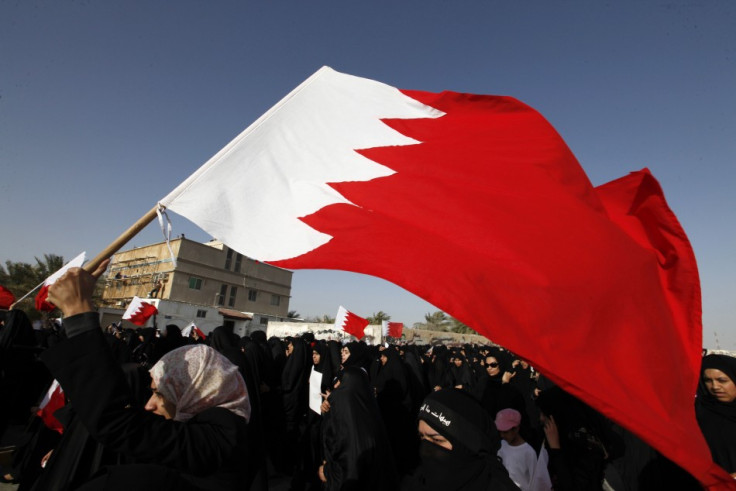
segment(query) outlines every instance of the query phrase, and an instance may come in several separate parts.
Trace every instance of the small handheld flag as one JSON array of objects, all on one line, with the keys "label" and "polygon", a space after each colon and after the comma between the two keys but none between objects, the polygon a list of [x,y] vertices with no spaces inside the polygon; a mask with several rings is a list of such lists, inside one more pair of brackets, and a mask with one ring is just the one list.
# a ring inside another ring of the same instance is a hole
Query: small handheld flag
[{"label": "small handheld flag", "polygon": [[348,311],[342,306],[340,306],[337,313],[335,321],[335,327],[344,331],[360,340],[364,337],[364,329],[369,324],[368,320],[358,316]]},{"label": "small handheld flag", "polygon": [[80,267],[84,264],[86,256],[86,252],[83,252],[67,263],[61,268],[46,279],[44,281],[41,288],[35,298],[35,308],[40,311],[47,312],[51,312],[57,307],[47,300],[48,296],[48,288],[68,270],[73,267]]},{"label": "small handheld flag", "polygon": [[403,330],[403,323],[398,322],[382,321],[382,331],[384,337],[399,338],[401,337]]},{"label": "small handheld flag", "polygon": [[141,326],[145,325],[150,317],[157,314],[158,312],[157,308],[153,305],[144,301],[135,295],[121,319],[127,320],[136,325]]}]

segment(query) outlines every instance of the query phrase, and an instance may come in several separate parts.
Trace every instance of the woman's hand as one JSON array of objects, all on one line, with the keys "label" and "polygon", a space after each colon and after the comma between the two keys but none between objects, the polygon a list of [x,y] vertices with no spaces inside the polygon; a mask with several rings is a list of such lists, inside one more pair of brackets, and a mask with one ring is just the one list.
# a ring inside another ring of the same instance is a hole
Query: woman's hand
[{"label": "woman's hand", "polygon": [[71,268],[49,287],[48,292],[48,301],[57,306],[64,314],[67,317],[78,314],[93,311],[92,295],[98,278],[102,275],[109,264],[110,260],[106,258],[92,274],[81,268]]},{"label": "woman's hand", "polygon": [[326,395],[322,394],[324,398],[324,399],[320,407],[321,413],[325,413],[329,412],[331,407],[329,401],[328,402],[327,398],[329,395],[329,390]]},{"label": "woman's hand", "polygon": [[557,449],[561,448],[560,445],[559,432],[553,417],[549,416],[544,418],[544,427],[543,427],[548,444],[550,449]]}]

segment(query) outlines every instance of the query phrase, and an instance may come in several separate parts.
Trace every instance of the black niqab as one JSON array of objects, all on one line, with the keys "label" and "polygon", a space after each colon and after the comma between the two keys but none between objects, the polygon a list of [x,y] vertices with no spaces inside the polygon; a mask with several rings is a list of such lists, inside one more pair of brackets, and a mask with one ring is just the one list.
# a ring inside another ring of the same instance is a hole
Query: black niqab
[{"label": "black niqab", "polygon": [[452,449],[448,450],[428,441],[421,441],[421,464],[417,477],[418,489],[441,489],[446,491],[463,490],[473,491],[500,490],[511,490],[518,489],[510,479],[506,470],[496,456],[500,443],[495,427],[488,414],[471,396],[462,390],[452,388],[437,391],[426,397],[419,411],[419,419],[424,421],[452,444]]}]

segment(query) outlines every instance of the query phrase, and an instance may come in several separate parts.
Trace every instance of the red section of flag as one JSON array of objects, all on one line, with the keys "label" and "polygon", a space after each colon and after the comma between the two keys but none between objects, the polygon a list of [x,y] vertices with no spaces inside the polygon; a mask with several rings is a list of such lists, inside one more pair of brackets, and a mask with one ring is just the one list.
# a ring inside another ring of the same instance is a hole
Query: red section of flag
[{"label": "red section of flag", "polygon": [[128,320],[132,323],[139,326],[144,326],[147,322],[150,317],[159,313],[156,307],[146,302],[141,302],[141,303],[137,310],[132,314]]},{"label": "red section of flag", "polygon": [[4,287],[5,286],[0,285],[0,309],[8,309],[15,301],[15,297],[11,291]]},{"label": "red section of flag", "polygon": [[206,339],[206,335],[198,328],[199,327],[193,326],[193,331],[197,334],[200,339],[204,340]]},{"label": "red section of flag", "polygon": [[[305,223],[333,238],[326,244],[304,255],[273,263],[286,268],[317,268],[345,270],[381,277],[407,289],[500,344],[526,358],[565,389],[631,429],[708,485],[727,483],[728,476],[713,464],[694,417],[693,400],[701,341],[697,269],[687,240],[670,212],[662,215],[664,199],[652,193],[651,177],[623,186],[629,193],[621,193],[618,185],[596,192],[559,134],[537,112],[512,98],[448,93],[403,92],[447,114],[437,119],[385,120],[386,124],[422,144],[366,149],[359,153],[396,171],[394,175],[365,182],[340,182],[331,185],[352,204],[332,204],[303,219]],[[661,389],[661,379],[678,382]]]},{"label": "red section of flag", "polygon": [[57,307],[48,301],[48,290],[50,285],[43,285],[37,294],[35,298],[35,306],[36,310],[47,312],[51,312]]},{"label": "red section of flag", "polygon": [[38,409],[37,414],[48,428],[63,434],[63,425],[58,421],[54,415],[56,411],[65,405],[65,398],[62,388],[55,380]]},{"label": "red section of flag", "polygon": [[394,338],[399,338],[402,336],[403,328],[403,323],[395,322],[388,322],[388,336]]},{"label": "red section of flag", "polygon": [[349,311],[347,311],[342,327],[345,332],[355,337],[360,340],[365,336],[364,331],[369,322],[368,320],[356,315]]}]

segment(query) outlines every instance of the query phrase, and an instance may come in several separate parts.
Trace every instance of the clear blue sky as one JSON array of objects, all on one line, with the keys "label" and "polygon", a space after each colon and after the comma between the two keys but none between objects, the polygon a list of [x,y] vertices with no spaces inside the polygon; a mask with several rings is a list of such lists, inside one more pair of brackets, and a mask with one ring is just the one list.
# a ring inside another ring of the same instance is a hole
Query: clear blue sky
[{"label": "clear blue sky", "polygon": [[[69,258],[86,249],[93,256],[251,122],[322,65],[403,88],[433,91],[449,90],[514,96],[538,109],[559,130],[596,186],[646,166],[653,171],[691,240],[699,263],[703,296],[704,346],[716,347],[716,332],[722,349],[736,349],[736,2],[725,0],[706,2],[475,1],[265,2],[145,1],[0,1],[0,228],[0,260],[27,261],[50,252]],[[348,273],[298,270],[294,276],[291,306],[303,315],[335,314],[339,303],[363,316],[381,310],[410,325],[435,308],[383,280]],[[175,232],[200,241],[210,238],[180,217],[173,216]],[[130,244],[141,245],[162,239],[157,226],[152,224]]]}]

